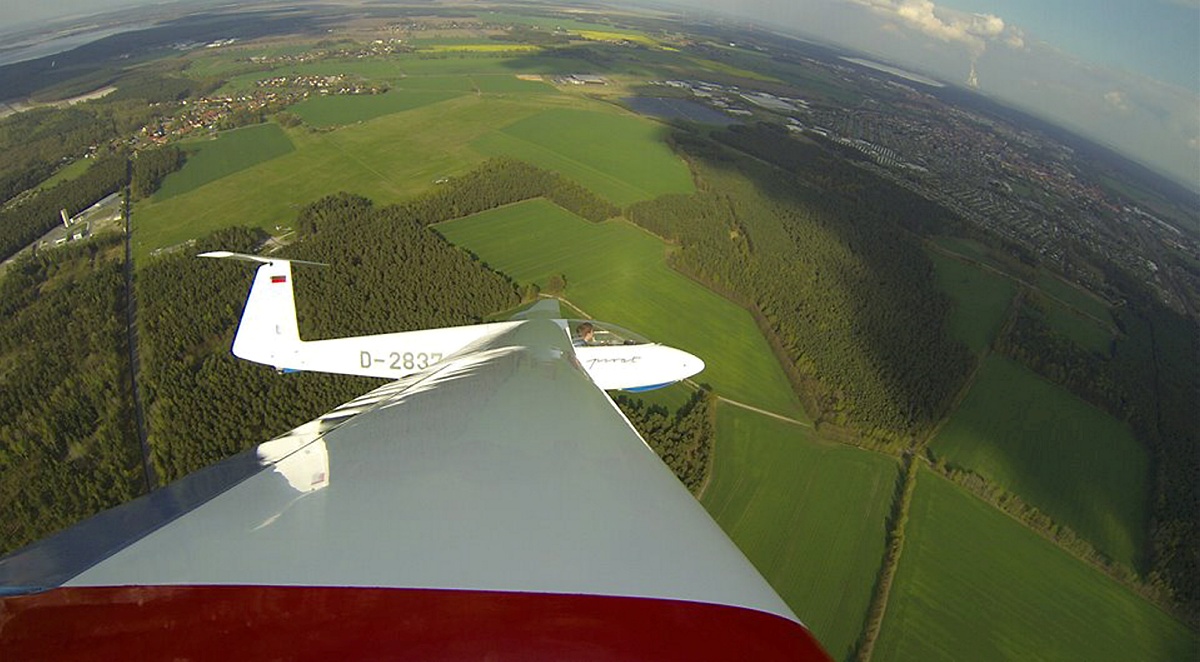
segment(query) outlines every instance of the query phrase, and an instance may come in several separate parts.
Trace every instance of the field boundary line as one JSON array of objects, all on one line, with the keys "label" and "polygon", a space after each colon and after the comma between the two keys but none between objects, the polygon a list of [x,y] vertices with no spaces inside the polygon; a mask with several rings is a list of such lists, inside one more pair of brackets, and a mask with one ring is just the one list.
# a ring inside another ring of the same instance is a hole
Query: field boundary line
[{"label": "field boundary line", "polygon": [[[943,255],[994,273],[1038,293],[1097,324],[1111,332],[1116,332],[1111,321],[1107,322],[1096,317],[1084,310],[1060,298],[1041,288],[1038,284],[1029,282],[1023,278],[969,256],[938,245],[929,240],[925,245],[930,249]],[[1095,297],[1086,291],[1085,295]],[[1051,277],[1058,278],[1055,274],[1051,274]],[[1077,286],[1068,283],[1072,288]]]},{"label": "field boundary line", "polygon": [[[813,425],[808,423],[779,414],[745,403],[733,400],[723,396],[717,395],[717,400],[731,405],[763,415],[791,424],[808,429],[815,429]],[[686,380],[689,384],[695,386],[690,380]]]}]

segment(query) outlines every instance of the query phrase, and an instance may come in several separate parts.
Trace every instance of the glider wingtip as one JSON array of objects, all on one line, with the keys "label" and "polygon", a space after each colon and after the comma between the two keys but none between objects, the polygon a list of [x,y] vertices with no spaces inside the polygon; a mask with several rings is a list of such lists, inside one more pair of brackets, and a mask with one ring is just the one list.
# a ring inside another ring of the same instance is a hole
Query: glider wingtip
[{"label": "glider wingtip", "polygon": [[257,255],[245,254],[224,250],[216,250],[197,254],[197,257],[218,258],[229,258],[268,264],[278,262],[285,262],[308,265],[319,266],[331,266],[327,263],[311,261],[261,256]]}]

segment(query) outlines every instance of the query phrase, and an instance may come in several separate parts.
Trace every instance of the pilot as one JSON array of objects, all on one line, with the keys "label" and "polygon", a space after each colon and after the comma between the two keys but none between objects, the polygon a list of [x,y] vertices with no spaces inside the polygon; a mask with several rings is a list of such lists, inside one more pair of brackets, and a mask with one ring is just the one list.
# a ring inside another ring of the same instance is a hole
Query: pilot
[{"label": "pilot", "polygon": [[591,346],[594,341],[594,326],[589,322],[581,322],[576,328],[576,338],[572,344],[576,347]]}]

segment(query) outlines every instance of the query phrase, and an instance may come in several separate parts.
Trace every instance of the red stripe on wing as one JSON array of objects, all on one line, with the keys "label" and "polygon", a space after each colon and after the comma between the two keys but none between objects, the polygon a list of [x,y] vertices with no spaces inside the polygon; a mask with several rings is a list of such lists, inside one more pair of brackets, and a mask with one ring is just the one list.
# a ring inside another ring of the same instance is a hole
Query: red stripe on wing
[{"label": "red stripe on wing", "polygon": [[66,588],[0,600],[0,651],[5,659],[73,660],[78,659],[368,659],[455,660],[463,659],[676,660],[829,660],[814,639],[802,625],[772,614],[731,606],[649,598],[427,589],[247,586],[149,586],[131,587]]}]

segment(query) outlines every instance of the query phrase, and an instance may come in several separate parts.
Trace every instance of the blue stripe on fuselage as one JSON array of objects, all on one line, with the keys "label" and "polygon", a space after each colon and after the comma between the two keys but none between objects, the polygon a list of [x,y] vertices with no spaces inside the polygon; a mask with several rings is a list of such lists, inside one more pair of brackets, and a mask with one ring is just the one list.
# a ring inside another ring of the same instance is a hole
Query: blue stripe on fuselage
[{"label": "blue stripe on fuselage", "polygon": [[631,388],[621,389],[627,392],[636,393],[645,392],[662,388],[669,386],[677,382],[672,382],[660,383],[660,384]]}]

